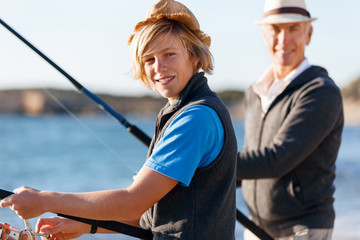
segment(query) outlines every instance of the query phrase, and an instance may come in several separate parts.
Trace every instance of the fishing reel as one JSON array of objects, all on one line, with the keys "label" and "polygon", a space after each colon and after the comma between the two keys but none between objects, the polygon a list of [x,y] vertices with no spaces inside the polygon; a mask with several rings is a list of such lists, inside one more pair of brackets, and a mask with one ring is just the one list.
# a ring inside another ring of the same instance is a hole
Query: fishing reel
[{"label": "fishing reel", "polygon": [[25,220],[25,229],[23,230],[13,227],[6,223],[4,224],[0,223],[0,240],[35,240],[37,235],[43,238],[49,238],[49,235],[34,232],[28,220]]}]

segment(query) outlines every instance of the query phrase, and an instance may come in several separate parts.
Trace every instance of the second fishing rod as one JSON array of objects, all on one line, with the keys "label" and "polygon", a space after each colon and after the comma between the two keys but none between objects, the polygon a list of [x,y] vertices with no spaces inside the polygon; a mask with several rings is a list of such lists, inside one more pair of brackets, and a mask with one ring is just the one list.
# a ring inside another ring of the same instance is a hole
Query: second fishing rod
[{"label": "second fishing rod", "polygon": [[[33,45],[7,24],[0,18],[0,24],[2,25],[19,39],[34,51],[47,62],[57,70],[71,82],[77,89],[88,97],[97,104],[100,109],[109,114],[125,126],[128,131],[139,140],[148,147],[150,146],[151,139],[149,136],[134,125],[130,124],[123,116],[118,113],[99,97],[88,90],[82,85],[61,68],[39,50]],[[240,211],[236,208],[236,217],[237,221],[247,228],[252,232],[258,237],[263,240],[272,240],[273,238],[260,228],[254,223],[250,220]]]}]

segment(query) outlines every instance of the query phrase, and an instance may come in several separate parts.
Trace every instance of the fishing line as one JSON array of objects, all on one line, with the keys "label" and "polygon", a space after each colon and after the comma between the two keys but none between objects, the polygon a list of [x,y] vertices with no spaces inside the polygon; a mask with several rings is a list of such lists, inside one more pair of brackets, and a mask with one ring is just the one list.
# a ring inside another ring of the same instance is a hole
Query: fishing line
[{"label": "fishing line", "polygon": [[127,163],[127,161],[123,160],[119,154],[114,150],[102,139],[90,128],[82,121],[68,108],[53,94],[48,90],[46,88],[42,87],[42,90],[50,97],[67,113],[73,118],[84,128],[102,145],[110,152],[116,156],[122,163],[124,165],[135,174],[137,173],[137,169],[136,171],[132,166]]}]

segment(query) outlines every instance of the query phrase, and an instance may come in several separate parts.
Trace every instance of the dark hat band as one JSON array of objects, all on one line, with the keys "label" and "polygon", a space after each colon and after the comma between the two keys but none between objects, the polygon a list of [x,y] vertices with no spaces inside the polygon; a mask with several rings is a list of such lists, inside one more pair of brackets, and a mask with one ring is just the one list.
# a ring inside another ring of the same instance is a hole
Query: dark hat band
[{"label": "dark hat band", "polygon": [[284,8],[279,8],[271,10],[265,13],[264,14],[264,18],[267,17],[271,15],[278,14],[293,13],[302,15],[311,18],[310,13],[306,10],[302,8],[294,7],[282,7]]}]

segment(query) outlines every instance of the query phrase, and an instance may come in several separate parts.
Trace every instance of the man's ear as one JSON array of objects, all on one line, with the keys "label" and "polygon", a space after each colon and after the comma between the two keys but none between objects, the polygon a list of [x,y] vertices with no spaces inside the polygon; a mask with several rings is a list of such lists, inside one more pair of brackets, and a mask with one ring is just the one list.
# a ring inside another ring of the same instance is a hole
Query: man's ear
[{"label": "man's ear", "polygon": [[313,31],[313,26],[310,24],[309,23],[308,30],[308,34],[307,38],[306,45],[310,45],[308,44],[310,43]]}]

